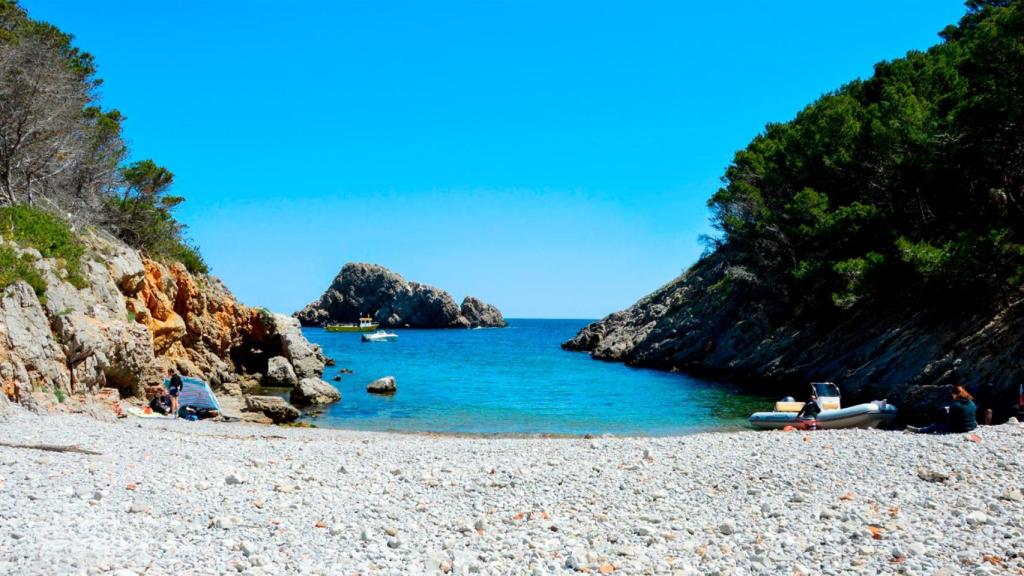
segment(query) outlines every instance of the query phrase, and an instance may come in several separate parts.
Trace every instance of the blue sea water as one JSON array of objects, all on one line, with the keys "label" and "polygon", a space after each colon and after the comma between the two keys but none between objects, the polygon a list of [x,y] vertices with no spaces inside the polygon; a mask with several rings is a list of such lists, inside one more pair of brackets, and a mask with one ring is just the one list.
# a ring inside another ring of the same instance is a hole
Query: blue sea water
[{"label": "blue sea water", "polygon": [[[342,392],[342,400],[311,420],[319,426],[353,429],[462,433],[583,435],[588,434],[643,435],[674,435],[714,429],[742,428],[751,412],[766,406],[766,399],[742,394],[737,389],[680,375],[592,360],[587,354],[563,351],[559,345],[588,323],[584,320],[545,320],[513,319],[505,329],[445,330],[396,330],[400,338],[395,342],[362,343],[359,334],[330,332],[315,328],[303,329],[308,340],[319,344],[338,365],[326,369],[323,377]],[[399,392],[392,396],[371,395],[365,391],[368,383],[387,374],[396,377]],[[343,367],[354,371],[337,382],[332,380]]]}]

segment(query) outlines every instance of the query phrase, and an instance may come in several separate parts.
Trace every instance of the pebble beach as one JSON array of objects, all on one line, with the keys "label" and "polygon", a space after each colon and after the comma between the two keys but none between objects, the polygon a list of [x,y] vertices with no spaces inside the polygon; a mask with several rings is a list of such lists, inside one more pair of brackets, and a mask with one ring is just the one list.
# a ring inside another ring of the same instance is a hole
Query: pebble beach
[{"label": "pebble beach", "polygon": [[[927,436],[867,430],[803,432],[731,432],[660,438],[493,438],[400,434],[132,418],[105,423],[80,415],[36,415],[17,408],[0,425],[0,574],[332,574],[804,574],[1024,574],[1024,429],[1016,424],[980,428],[974,435]],[[45,451],[39,446],[75,446],[91,453]]]}]

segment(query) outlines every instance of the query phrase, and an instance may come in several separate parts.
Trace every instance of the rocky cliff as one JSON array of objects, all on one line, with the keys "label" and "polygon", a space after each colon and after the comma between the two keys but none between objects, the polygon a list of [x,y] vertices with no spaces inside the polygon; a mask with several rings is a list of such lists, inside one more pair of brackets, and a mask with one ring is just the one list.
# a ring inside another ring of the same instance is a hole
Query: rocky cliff
[{"label": "rocky cliff", "polygon": [[319,378],[326,362],[319,349],[305,340],[295,319],[240,304],[216,278],[192,275],[179,264],[167,265],[147,259],[113,239],[92,232],[81,239],[88,246],[82,268],[84,287],[77,288],[69,282],[58,261],[42,257],[39,252],[9,243],[45,277],[45,294],[39,298],[28,284],[18,281],[0,293],[0,384],[6,397],[30,406],[59,408],[73,397],[87,396],[101,389],[117,389],[121,396],[141,399],[157,390],[168,367],[174,367],[183,374],[203,378],[224,395],[240,397],[243,392],[254,391],[262,383],[272,358],[283,360],[299,378]]},{"label": "rocky cliff", "polygon": [[756,281],[742,268],[731,264],[727,255],[716,253],[700,261],[683,275],[628,308],[585,327],[562,348],[589,352],[594,358],[687,373],[739,383],[755,390],[801,395],[810,381],[836,381],[848,401],[856,402],[885,397],[901,407],[904,419],[918,423],[937,417],[937,409],[948,400],[948,384],[964,384],[977,396],[979,407],[992,408],[997,419],[1012,415],[1024,374],[1024,300],[988,306],[966,301],[959,308],[929,309],[916,302],[899,300],[824,317],[775,317],[756,292]]},{"label": "rocky cliff", "polygon": [[475,298],[467,297],[460,307],[447,292],[433,286],[407,281],[401,276],[379,265],[359,263],[348,263],[341,270],[325,293],[317,300],[295,314],[303,326],[321,326],[331,323],[355,323],[361,315],[370,315],[383,327],[442,328],[505,327],[506,322],[498,309]]}]

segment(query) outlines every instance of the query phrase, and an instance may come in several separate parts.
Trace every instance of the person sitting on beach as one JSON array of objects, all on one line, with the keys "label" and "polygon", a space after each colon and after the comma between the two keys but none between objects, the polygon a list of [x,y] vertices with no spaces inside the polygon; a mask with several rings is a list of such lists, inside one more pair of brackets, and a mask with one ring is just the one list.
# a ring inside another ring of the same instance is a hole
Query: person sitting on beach
[{"label": "person sitting on beach", "polygon": [[173,368],[169,368],[168,371],[169,383],[168,392],[171,397],[171,413],[178,416],[179,408],[179,403],[178,398],[183,388],[183,383],[181,377]]},{"label": "person sitting on beach", "polygon": [[961,433],[971,431],[977,428],[977,409],[972,396],[966,389],[959,385],[954,385],[952,394],[953,402],[945,408],[946,412],[946,422],[939,422],[923,427],[906,426],[908,431],[927,434]]},{"label": "person sitting on beach", "polygon": [[812,393],[808,400],[797,415],[797,421],[802,423],[807,430],[817,430],[817,417],[820,413],[821,409],[817,401],[818,399],[816,394]]},{"label": "person sitting on beach", "polygon": [[170,413],[172,405],[172,399],[170,395],[166,394],[161,394],[152,398],[148,406],[155,412],[164,415],[166,415]]}]

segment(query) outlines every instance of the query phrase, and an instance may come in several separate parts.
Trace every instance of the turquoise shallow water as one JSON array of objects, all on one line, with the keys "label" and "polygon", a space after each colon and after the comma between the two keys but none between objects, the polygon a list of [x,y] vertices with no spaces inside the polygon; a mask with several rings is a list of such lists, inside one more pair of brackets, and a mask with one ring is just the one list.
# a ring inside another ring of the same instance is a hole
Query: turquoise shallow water
[{"label": "turquoise shallow water", "polygon": [[[326,354],[336,360],[337,366],[327,368],[323,377],[341,390],[342,400],[313,420],[318,426],[356,429],[454,433],[672,435],[715,429],[743,428],[750,413],[767,405],[765,399],[742,394],[732,387],[701,381],[690,377],[592,360],[587,354],[562,351],[559,346],[588,322],[583,320],[516,320],[505,329],[452,330],[397,330],[399,340],[387,343],[362,343],[358,334],[326,332],[322,329],[303,329],[308,339],[322,346]],[[375,396],[364,391],[369,382],[384,375],[396,376],[399,391],[393,396]],[[342,367],[354,370],[339,382],[331,381]]]}]

